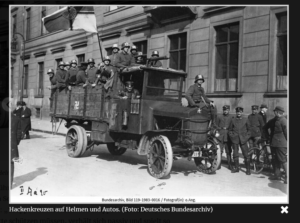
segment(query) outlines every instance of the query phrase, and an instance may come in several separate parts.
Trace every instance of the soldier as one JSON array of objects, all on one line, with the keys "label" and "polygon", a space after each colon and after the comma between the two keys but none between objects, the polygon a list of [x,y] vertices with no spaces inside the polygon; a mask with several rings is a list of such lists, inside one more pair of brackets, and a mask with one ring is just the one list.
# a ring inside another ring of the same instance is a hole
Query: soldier
[{"label": "soldier", "polygon": [[76,76],[79,70],[79,68],[77,66],[77,61],[74,59],[73,59],[70,64],[71,64],[71,68],[67,71],[66,80],[66,82],[68,85],[69,90],[71,90],[71,86],[69,85],[74,85],[76,81]]},{"label": "soldier", "polygon": [[231,121],[229,128],[229,136],[231,140],[233,149],[233,157],[234,161],[236,167],[232,168],[231,173],[234,173],[239,172],[239,156],[238,151],[240,145],[245,160],[246,166],[246,174],[249,175],[251,174],[250,169],[250,161],[248,151],[248,147],[247,142],[251,135],[250,126],[249,120],[247,118],[243,117],[242,118],[243,108],[241,107],[237,107],[236,110],[236,117],[232,118]]},{"label": "soldier", "polygon": [[[271,142],[270,147],[271,145],[272,160],[272,164],[274,172],[274,176],[268,179],[273,180],[281,180],[280,165],[281,163],[286,173],[284,180],[285,185],[287,182],[287,128],[287,121],[285,117],[284,116],[284,108],[280,106],[276,106],[274,110],[275,117],[269,121],[267,123],[264,127],[264,134],[267,140]],[[267,132],[270,128],[271,133]]]},{"label": "soldier", "polygon": [[137,47],[134,45],[132,45],[130,50],[131,54],[133,57],[137,55]]},{"label": "soldier", "polygon": [[67,72],[70,68],[70,62],[65,62],[65,69]]},{"label": "soldier", "polygon": [[64,69],[65,65],[65,64],[62,60],[61,62],[60,60],[59,65],[57,69],[56,74],[57,88],[62,88],[66,86],[66,82],[65,77],[66,79],[67,71]]},{"label": "soldier", "polygon": [[107,89],[113,85],[115,79],[116,69],[115,67],[111,65],[111,60],[109,56],[105,56],[103,60],[103,65],[98,67],[97,76],[97,78],[95,82],[92,86],[94,86],[97,84],[99,84],[99,79],[100,81],[100,83],[106,84],[103,86]]},{"label": "soldier", "polygon": [[122,70],[134,65],[136,65],[135,62],[134,58],[130,53],[129,55],[128,51],[130,47],[128,42],[123,42],[121,46],[121,52],[119,54],[119,60],[117,64],[117,68],[118,67]]},{"label": "soldier", "polygon": [[[152,60],[154,61],[150,61],[150,66],[153,67],[162,67],[162,63],[158,60]],[[152,58],[159,57],[159,52],[157,51],[153,51],[151,57]]]},{"label": "soldier", "polygon": [[89,59],[88,60],[89,69],[88,67],[87,71],[87,78],[88,82],[85,84],[94,84],[97,78],[96,73],[98,72],[98,68],[94,66],[95,64],[94,60],[95,59],[91,58]]},{"label": "soldier", "polygon": [[52,108],[53,100],[53,96],[56,90],[57,86],[57,82],[56,78],[54,74],[54,70],[52,69],[48,69],[47,74],[49,75],[49,79],[51,84],[51,86],[48,86],[48,89],[51,90],[50,99],[49,97],[50,103],[50,108]]},{"label": "soldier", "polygon": [[123,99],[139,99],[140,97],[139,91],[138,90],[133,88],[134,82],[132,81],[127,81],[126,83],[125,90],[120,92],[119,93],[120,98]]},{"label": "soldier", "polygon": [[252,108],[252,115],[251,113],[248,117],[250,125],[251,131],[251,136],[249,139],[249,144],[250,148],[259,146],[257,144],[260,139],[261,139],[262,129],[264,125],[264,123],[262,118],[259,114],[258,116],[258,107],[257,105],[253,105]]},{"label": "soldier", "polygon": [[22,106],[22,101],[17,101],[16,107],[17,106],[13,112],[11,113],[14,114],[15,116],[19,116],[17,117],[21,118],[21,113],[23,109]]},{"label": "soldier", "polygon": [[79,66],[78,65],[79,69],[79,70],[76,75],[76,80],[75,84],[77,85],[81,84],[86,85],[82,87],[85,87],[86,86],[87,78],[86,72],[85,72],[87,68],[88,64],[87,62],[81,62]]},{"label": "soldier", "polygon": [[145,63],[144,57],[141,55],[143,55],[142,52],[138,52],[137,55],[136,59],[136,63],[140,65],[144,65]]},{"label": "soldier", "polygon": [[262,104],[260,107],[261,111],[258,113],[262,118],[264,122],[264,126],[267,122],[267,118],[266,115],[268,108],[266,104]]},{"label": "soldier", "polygon": [[117,44],[113,44],[112,49],[112,55],[109,56],[111,61],[111,65],[116,66],[118,65],[119,61],[119,56],[120,58],[119,51],[120,50]]},{"label": "soldier", "polygon": [[[231,171],[232,167],[232,164],[231,166],[232,160],[231,162],[232,147],[231,149],[232,144],[230,139],[228,136],[228,130],[231,120],[233,117],[230,115],[229,114],[230,106],[228,105],[224,105],[223,108],[223,114],[219,116],[218,117],[216,123],[217,127],[219,130],[220,134],[219,138],[221,141],[222,151],[221,156],[223,152],[225,146],[225,150],[228,163],[228,167]],[[221,169],[221,164],[220,167]]]},{"label": "soldier", "polygon": [[217,110],[212,100],[208,99],[205,94],[204,88],[201,86],[204,82],[204,79],[202,75],[197,75],[194,82],[195,84],[190,86],[186,93],[186,96],[185,96],[188,101],[190,106],[193,107],[199,107],[200,111],[198,112],[201,112],[201,109],[206,109],[210,111],[211,115],[212,122],[214,125],[216,118]]},{"label": "soldier", "polygon": [[22,104],[23,108],[21,115],[21,119],[22,133],[22,138],[24,138],[26,134],[26,138],[26,139],[30,139],[29,131],[31,130],[31,110],[27,107],[25,102],[23,100]]}]

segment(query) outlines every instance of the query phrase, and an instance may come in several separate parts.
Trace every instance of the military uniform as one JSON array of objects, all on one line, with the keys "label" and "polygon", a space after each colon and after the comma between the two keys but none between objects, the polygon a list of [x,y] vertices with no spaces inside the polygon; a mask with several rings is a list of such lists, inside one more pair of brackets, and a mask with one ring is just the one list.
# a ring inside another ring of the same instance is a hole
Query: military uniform
[{"label": "military uniform", "polygon": [[117,64],[118,67],[122,68],[130,66],[136,65],[135,62],[135,61],[134,57],[130,54],[123,51],[122,50],[119,54],[119,60]]},{"label": "military uniform", "polygon": [[140,95],[138,90],[136,89],[134,89],[130,92],[126,89],[122,91],[120,91],[119,96],[121,97],[125,97],[125,96],[129,99],[137,99]]},{"label": "military uniform", "polygon": [[[250,125],[251,132],[251,136],[249,139],[249,144],[250,148],[255,147],[257,147],[257,143],[260,138],[261,140],[262,129],[264,125],[264,123],[262,117],[258,114],[250,114],[248,117]],[[258,109],[258,106],[252,106],[252,109]]]},{"label": "military uniform", "polygon": [[[235,164],[235,168],[236,168],[233,172],[239,172],[239,162],[238,157],[239,159],[238,151],[240,146],[244,157],[247,169],[247,175],[251,174],[250,173],[250,163],[248,151],[248,147],[247,142],[251,135],[250,123],[248,119],[244,117],[242,117],[238,118],[237,116],[233,118],[232,118],[230,123],[229,130],[229,136],[231,140],[233,149],[233,157]],[[237,113],[239,111],[243,111],[243,108],[239,107],[236,108]]]},{"label": "military uniform", "polygon": [[161,62],[158,60],[156,61],[151,61],[150,64],[151,67],[162,67],[163,66]]},{"label": "military uniform", "polygon": [[57,71],[55,77],[56,75],[57,87],[58,88],[66,87],[66,79],[67,71],[65,70],[63,70],[59,68],[57,68]]},{"label": "military uniform", "polygon": [[95,83],[97,76],[98,68],[96,67],[92,67],[88,69],[87,72],[87,78],[90,84],[91,82],[92,84]]},{"label": "military uniform", "polygon": [[[220,134],[219,139],[221,143],[222,149],[222,154],[225,147],[225,150],[228,163],[229,169],[232,169],[231,164],[232,144],[230,139],[228,136],[228,131],[232,118],[233,118],[232,115],[228,114],[227,115],[223,114],[217,117],[216,123],[215,123]],[[223,106],[223,110],[228,109],[229,109],[229,106],[225,106],[227,105]]]},{"label": "military uniform", "polygon": [[66,78],[65,78],[67,83],[69,84],[70,83],[75,83],[76,81],[76,76],[79,70],[79,68],[77,67],[73,68],[75,67],[71,67],[67,72]]},{"label": "military uniform", "polygon": [[[265,112],[260,111],[258,114],[261,116],[264,122],[264,126],[267,122],[267,116]],[[268,107],[264,104],[263,103],[260,107],[261,109],[264,108],[268,109]]]},{"label": "military uniform", "polygon": [[[282,164],[287,174],[287,120],[284,116],[278,117],[277,116],[267,122],[263,129],[264,129],[265,137],[270,140],[271,151],[272,155],[272,163],[274,170],[275,178],[280,176],[280,164]],[[278,110],[284,112],[284,111],[283,107],[277,106],[274,111]],[[271,133],[267,132],[270,128]]]},{"label": "military uniform", "polygon": [[109,56],[109,57],[111,61],[111,65],[118,67],[118,64],[120,60],[120,54],[118,52],[116,53],[113,52],[112,55]]}]

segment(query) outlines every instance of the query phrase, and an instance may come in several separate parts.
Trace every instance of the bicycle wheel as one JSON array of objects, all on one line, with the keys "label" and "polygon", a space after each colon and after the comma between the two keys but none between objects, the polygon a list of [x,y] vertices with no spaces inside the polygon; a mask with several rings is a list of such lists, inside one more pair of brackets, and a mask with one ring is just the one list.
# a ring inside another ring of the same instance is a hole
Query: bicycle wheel
[{"label": "bicycle wheel", "polygon": [[250,169],[252,173],[257,174],[261,173],[264,167],[264,155],[263,150],[261,150],[256,147],[252,147],[249,151],[250,163]]}]

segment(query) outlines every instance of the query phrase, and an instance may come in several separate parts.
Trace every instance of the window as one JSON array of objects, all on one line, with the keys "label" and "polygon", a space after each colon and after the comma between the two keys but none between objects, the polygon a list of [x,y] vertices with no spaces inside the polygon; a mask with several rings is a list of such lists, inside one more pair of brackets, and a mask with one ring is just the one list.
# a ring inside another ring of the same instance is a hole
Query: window
[{"label": "window", "polygon": [[39,70],[39,74],[38,77],[39,75],[38,88],[38,95],[43,95],[43,81],[44,77],[43,79],[44,75],[44,62],[39,62],[41,63],[38,63]]},{"label": "window", "polygon": [[239,26],[238,22],[233,24],[229,24],[222,26],[216,27],[216,42],[215,47],[216,45],[216,85],[215,90],[224,92],[231,91],[237,91],[238,66],[238,54],[239,48],[238,44],[239,38]]},{"label": "window", "polygon": [[56,70],[57,69],[60,62],[63,61],[62,58],[58,58],[57,60],[56,58],[55,69]]},{"label": "window", "polygon": [[277,14],[278,23],[277,28],[277,56],[276,61],[277,59],[276,66],[276,77],[277,75],[276,82],[276,90],[287,90],[287,13],[285,12],[283,13]]},{"label": "window", "polygon": [[31,9],[29,8],[25,11],[27,11],[27,18],[26,19],[27,23],[26,21],[27,26],[26,29],[26,40],[30,39],[30,19]]},{"label": "window", "polygon": [[112,47],[105,48],[106,51],[106,55],[109,56],[112,54]]},{"label": "window", "polygon": [[[41,35],[48,33],[47,32],[47,31],[42,21],[41,22]],[[46,6],[42,6],[41,17],[42,18],[44,18],[46,15]]]},{"label": "window", "polygon": [[85,54],[79,54],[81,55],[77,55],[78,64],[80,64],[80,63],[85,61]]},{"label": "window", "polygon": [[169,66],[174,69],[186,71],[186,53],[187,41],[187,37],[186,33],[183,33],[181,34],[169,36],[170,42],[170,52],[169,50],[170,55]]},{"label": "window", "polygon": [[136,42],[133,43],[133,46],[134,44],[137,48],[137,51],[139,51],[143,53],[143,54],[147,54],[147,40],[144,41]]},{"label": "window", "polygon": [[25,70],[24,76],[23,91],[23,96],[27,96],[28,94],[28,65],[23,66],[25,67],[24,71]]},{"label": "window", "polygon": [[13,25],[12,30],[13,34],[12,32],[13,38],[16,32],[16,23],[17,25],[16,21],[17,23],[16,19],[16,15],[15,14],[12,18],[12,27]]}]

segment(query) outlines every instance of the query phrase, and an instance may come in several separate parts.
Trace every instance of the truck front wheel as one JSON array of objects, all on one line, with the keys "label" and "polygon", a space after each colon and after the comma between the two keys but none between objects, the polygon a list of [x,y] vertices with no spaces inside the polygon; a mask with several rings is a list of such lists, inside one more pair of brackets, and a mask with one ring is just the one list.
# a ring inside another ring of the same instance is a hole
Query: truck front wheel
[{"label": "truck front wheel", "polygon": [[66,149],[69,157],[78,157],[84,153],[86,149],[87,143],[87,138],[85,130],[81,127],[76,125],[74,125],[69,128],[69,129],[66,136]]},{"label": "truck front wheel", "polygon": [[159,179],[160,178],[166,177],[170,172],[172,167],[173,159],[173,153],[170,141],[169,140],[166,136],[159,135],[151,138],[150,141],[148,150],[147,154],[148,166],[149,173],[154,177]]}]

